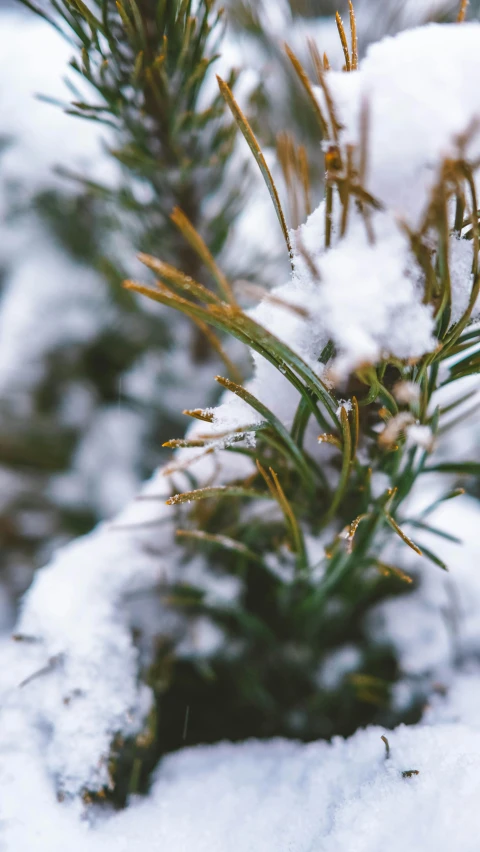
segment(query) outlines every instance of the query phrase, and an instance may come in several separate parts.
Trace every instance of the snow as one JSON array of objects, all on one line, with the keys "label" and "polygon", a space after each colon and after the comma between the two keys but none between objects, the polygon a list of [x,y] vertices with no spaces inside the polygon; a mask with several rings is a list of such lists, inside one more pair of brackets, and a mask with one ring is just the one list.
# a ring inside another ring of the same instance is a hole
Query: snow
[{"label": "snow", "polygon": [[[23,607],[16,633],[33,640],[19,643],[20,654],[30,663],[20,703],[26,705],[32,727],[45,731],[44,744],[46,761],[59,789],[67,793],[78,792],[87,786],[94,789],[109,784],[108,759],[111,742],[117,731],[134,732],[140,729],[149,707],[148,689],[138,685],[138,652],[132,641],[130,622],[123,600],[127,591],[155,586],[167,579],[171,562],[160,553],[154,558],[141,548],[141,527],[136,535],[104,525],[88,536],[73,543],[57,553],[50,566],[37,574]],[[162,521],[163,504],[138,503],[117,520],[117,526]],[[163,548],[172,549],[173,531],[160,525]]]},{"label": "snow", "polygon": [[[150,691],[138,679],[141,649],[134,642],[132,628],[138,625],[141,629],[143,646],[148,655],[149,636],[163,634],[176,642],[178,657],[207,656],[214,653],[222,639],[220,631],[204,618],[190,619],[188,624],[162,607],[160,594],[148,602],[150,617],[144,600],[135,606],[136,593],[151,595],[151,590],[177,582],[188,583],[204,588],[207,601],[227,607],[239,596],[239,581],[232,577],[212,576],[200,555],[181,565],[182,552],[175,548],[175,511],[165,503],[169,495],[187,489],[189,481],[177,475],[173,481],[161,469],[113,522],[100,525],[91,534],[60,549],[47,567],[37,573],[24,602],[16,629],[19,639],[11,665],[15,680],[10,689],[22,682],[22,689],[11,692],[11,709],[24,715],[30,728],[40,733],[45,763],[58,791],[72,796],[86,789],[97,790],[110,784],[108,765],[112,740],[118,732],[127,737],[141,731],[150,707]],[[204,477],[210,476],[215,467],[207,456],[203,461]]]},{"label": "snow", "polygon": [[[424,282],[402,224],[418,229],[427,208],[445,158],[459,156],[459,136],[469,134],[463,145],[465,156],[474,161],[480,153],[480,134],[475,123],[480,115],[480,91],[469,83],[480,74],[478,46],[480,24],[430,25],[389,38],[371,47],[357,74],[328,73],[327,77],[341,126],[340,147],[345,157],[346,145],[360,146],[361,110],[366,103],[369,111],[368,164],[365,189],[383,206],[370,214],[370,228],[352,204],[345,236],[339,232],[339,198],[334,196],[333,247],[325,249],[325,207],[323,202],[291,238],[294,246],[294,272],[289,283],[273,288],[274,297],[307,311],[306,319],[275,306],[268,299],[250,312],[253,317],[286,343],[321,375],[318,358],[328,339],[336,343],[337,357],[327,376],[335,382],[345,380],[351,371],[389,356],[414,360],[437,347],[432,306],[423,304]],[[289,425],[298,396],[285,379],[255,354],[256,373],[248,388]],[[468,305],[472,284],[473,242],[452,238],[450,245],[452,272],[452,322],[459,320]],[[216,423],[231,428],[243,426],[248,415],[244,405],[227,397],[216,417]],[[449,62],[437,63],[438,55],[449,56]],[[323,93],[318,89],[317,95],[323,107]],[[310,264],[305,262],[304,251],[310,256]]]},{"label": "snow", "polygon": [[[0,849],[54,852],[61,849],[110,851],[243,852],[253,849],[269,852],[417,850],[441,852],[477,850],[480,827],[480,730],[471,699],[480,693],[480,676],[475,666],[480,654],[478,504],[466,496],[447,502],[429,516],[429,522],[463,537],[463,547],[442,540],[442,553],[449,565],[449,575],[402,548],[403,567],[421,580],[410,593],[379,605],[366,624],[373,641],[393,647],[399,664],[398,703],[425,692],[430,700],[423,723],[389,732],[373,727],[348,739],[306,745],[282,741],[196,748],[163,759],[146,799],[134,799],[121,814],[82,804],[79,793],[110,784],[108,760],[114,736],[140,733],[152,698],[138,677],[142,648],[131,637],[136,608],[127,602],[136,592],[174,581],[178,576],[206,587],[211,598],[233,603],[239,590],[235,580],[214,579],[200,556],[179,568],[174,538],[176,515],[164,500],[187,485],[182,475],[171,481],[160,470],[137,499],[115,520],[60,551],[37,576],[23,604],[14,643],[5,644],[0,679]],[[273,291],[280,299],[307,310],[307,318],[265,300],[251,315],[293,348],[323,378],[334,375],[317,362],[326,341],[334,339],[339,353],[335,366],[338,377],[387,353],[412,359],[435,347],[431,310],[422,303],[421,283],[397,217],[402,216],[415,226],[422,215],[442,157],[455,153],[455,135],[466,130],[480,111],[480,92],[469,83],[480,73],[479,24],[459,27],[427,27],[372,47],[358,74],[330,76],[344,127],[341,144],[357,140],[359,109],[367,96],[373,114],[368,188],[387,208],[372,215],[373,245],[361,220],[353,215],[346,236],[324,251],[323,209],[319,207],[299,233],[319,272],[315,281],[297,253],[292,280]],[[155,627],[176,640],[179,654],[204,656],[215,651],[223,637],[203,619],[186,628],[153,601]],[[284,376],[255,354],[255,375],[247,387],[290,426],[298,397]],[[227,392],[211,423],[194,424],[191,435],[244,427],[259,421],[255,410]],[[471,244],[452,242],[454,319],[464,311],[471,277]],[[192,468],[200,483],[227,481],[249,471],[249,460],[229,456],[220,462],[204,455]],[[343,646],[318,673],[319,682],[332,686],[356,664],[355,648]],[[432,437],[413,422],[408,428],[410,440],[420,446]],[[434,550],[438,539],[422,531],[418,537]],[[195,457],[195,449],[177,453],[178,464]],[[129,491],[120,472],[112,488]],[[392,751],[388,759],[381,737],[387,734]],[[470,155],[478,154],[478,137],[472,137]],[[85,465],[93,470],[99,456],[91,455]],[[308,541],[311,552],[321,545]],[[393,556],[401,552],[395,539]]]},{"label": "snow", "polygon": [[[412,226],[418,223],[438,174],[442,159],[458,152],[458,137],[472,130],[472,124],[480,114],[480,91],[470,83],[478,76],[479,57],[477,51],[480,23],[469,23],[461,26],[432,24],[387,38],[370,47],[358,75],[332,74],[328,78],[343,129],[341,141],[358,145],[360,128],[359,118],[363,103],[367,101],[370,115],[370,130],[368,148],[369,166],[366,189],[389,209],[406,218]],[[475,131],[466,147],[466,154],[474,160],[480,151],[480,135]],[[448,56],[448,62],[437,62],[439,55]]]},{"label": "snow", "polygon": [[[480,542],[477,535],[479,515],[478,502],[465,494],[443,503],[425,519],[432,527],[459,538],[460,544],[410,527],[409,532],[419,545],[423,544],[435,552],[440,553],[448,568],[448,573],[405,550],[390,554],[397,564],[420,581],[414,591],[380,604],[369,616],[370,633],[379,643],[393,646],[401,674],[412,690],[427,689],[429,684],[451,680],[456,667],[480,656],[480,626],[478,616],[480,609],[480,577],[478,570],[480,555]],[[429,490],[424,488],[411,502],[407,517],[419,517],[420,498],[423,508],[429,504]]]},{"label": "snow", "polygon": [[[472,263],[473,254],[471,244],[466,239],[450,238],[449,255],[451,270],[452,306],[451,322],[454,323],[460,319],[468,306],[470,299],[473,282]],[[478,315],[478,305],[473,316]]]},{"label": "snow", "polygon": [[[457,698],[464,685],[460,681],[456,694],[456,721],[434,719],[450,712],[441,708],[449,699],[439,699],[437,708],[428,710],[425,724],[388,731],[374,726],[349,738],[306,745],[281,740],[188,749],[164,759],[155,776],[150,794],[146,799],[133,799],[125,811],[112,814],[74,800],[58,804],[41,763],[38,744],[18,713],[3,711],[0,738],[0,763],[2,846],[4,850],[34,849],[38,852],[59,852],[66,847],[73,852],[82,852],[87,846],[94,852],[164,852],[223,852],[227,847],[234,852],[310,852],[313,848],[333,852],[353,849],[363,852],[402,852],[406,848],[427,852],[450,852],[461,844],[462,852],[476,852],[480,822],[477,804],[479,791],[480,731],[467,702]],[[469,687],[479,688],[478,676],[470,675]],[[388,760],[382,736],[387,736],[391,753]],[[419,773],[405,778],[403,772]]]},{"label": "snow", "polygon": [[[14,238],[15,248],[19,254],[3,292],[0,316],[0,392],[3,398],[13,397],[14,404],[24,406],[32,403],[27,396],[46,377],[45,353],[66,345],[73,346],[85,345],[95,339],[112,317],[108,304],[108,295],[98,275],[92,271],[76,266],[61,250],[53,251],[42,229],[31,224],[20,230],[21,238]],[[63,321],[54,323],[53,318],[60,316]],[[11,236],[8,229],[4,237]]]},{"label": "snow", "polygon": [[[2,116],[1,134],[11,138],[13,143],[2,155],[2,177],[28,183],[29,189],[51,188],[54,180],[53,168],[60,165],[83,173],[87,168],[89,177],[107,182],[114,180],[118,172],[114,161],[103,154],[98,127],[93,122],[81,121],[54,105],[47,105],[35,96],[41,95],[68,103],[72,96],[64,81],[65,69],[72,55],[72,46],[48,24],[29,14],[15,10],[2,11],[0,34],[0,77],[5,82],[0,92],[0,104]],[[78,77],[72,72],[68,75],[72,78]],[[103,137],[107,138],[107,131],[103,130]]]},{"label": "snow", "polygon": [[[336,372],[342,375],[363,364],[376,363],[384,353],[391,353],[402,359],[417,358],[437,345],[433,335],[432,309],[422,304],[423,295],[420,282],[411,271],[415,266],[405,236],[401,234],[393,220],[383,214],[376,214],[372,219],[372,226],[376,234],[376,244],[370,245],[363,222],[357,221],[351,228],[347,236],[321,258],[316,258],[321,282],[321,291],[312,312],[312,319],[323,322],[327,338],[332,339],[341,353],[335,364]],[[308,221],[303,230],[309,227]]]},{"label": "snow", "polygon": [[[442,26],[433,24],[386,40],[371,47],[357,74],[328,73],[327,78],[341,127],[340,147],[360,145],[360,111],[366,103],[369,110],[368,163],[365,188],[385,208],[371,216],[372,241],[360,216],[350,213],[351,223],[343,240],[334,224],[334,245],[329,251],[324,249],[324,206],[320,207],[299,230],[295,240],[306,248],[318,272],[318,298],[307,298],[310,274],[300,251],[294,266],[314,323],[324,326],[327,336],[335,342],[340,353],[335,368],[336,376],[346,377],[351,370],[389,354],[402,359],[414,359],[435,348],[432,308],[423,304],[423,281],[400,224],[404,221],[415,230],[425,213],[444,158],[458,156],[460,135],[470,132],[464,154],[474,161],[480,152],[480,137],[475,123],[480,115],[480,93],[469,84],[480,71],[477,51],[480,24]],[[459,320],[468,305],[472,282],[472,244],[452,237],[450,248],[452,272],[452,322]],[[455,67],[437,61],[438,56],[448,54]],[[323,93],[318,89],[318,100],[325,110]]]}]

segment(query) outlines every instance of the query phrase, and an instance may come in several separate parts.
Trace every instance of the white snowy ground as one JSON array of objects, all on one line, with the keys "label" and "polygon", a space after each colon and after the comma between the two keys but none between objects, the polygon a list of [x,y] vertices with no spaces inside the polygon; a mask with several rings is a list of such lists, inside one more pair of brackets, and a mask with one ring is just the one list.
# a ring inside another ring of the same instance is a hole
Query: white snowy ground
[{"label": "white snowy ground", "polygon": [[[39,741],[17,712],[3,713],[0,734],[0,849],[4,852],[125,852],[282,852],[402,852],[406,849],[416,852],[477,852],[480,827],[480,735],[478,714],[473,711],[480,698],[479,674],[460,678],[453,687],[451,697],[428,710],[426,723],[389,732],[374,727],[356,733],[351,739],[305,745],[280,740],[188,749],[165,759],[158,770],[148,799],[131,801],[125,812],[103,815],[77,801],[58,804],[51,781],[45,771]],[[387,735],[390,748],[389,760],[381,736]]]}]

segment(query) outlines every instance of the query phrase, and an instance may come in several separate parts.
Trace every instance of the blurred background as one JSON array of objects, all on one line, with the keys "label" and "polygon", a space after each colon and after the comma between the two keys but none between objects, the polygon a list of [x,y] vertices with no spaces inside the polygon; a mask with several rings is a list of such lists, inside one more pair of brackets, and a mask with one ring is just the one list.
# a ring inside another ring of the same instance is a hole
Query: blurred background
[{"label": "blurred background", "polygon": [[[212,134],[203,133],[201,150],[191,147],[191,135],[178,131],[178,146],[184,146],[179,166],[166,158],[159,177],[150,175],[147,162],[135,162],[126,132],[114,122],[100,123],[94,113],[80,119],[85,94],[68,64],[76,49],[47,23],[19,3],[3,2],[0,7],[0,210],[1,228],[0,255],[0,625],[6,630],[13,624],[16,601],[55,548],[115,514],[166,456],[161,443],[184,432],[186,421],[181,410],[215,402],[213,382],[218,356],[198,329],[147,300],[138,301],[120,287],[123,277],[146,277],[135,257],[139,250],[155,254],[194,274],[191,256],[168,221],[173,207],[193,198],[188,213],[232,280],[251,280],[268,287],[288,273],[269,198],[241,143],[227,130],[212,125]],[[212,69],[226,78],[234,67],[240,72],[236,90],[274,169],[293,227],[305,215],[282,178],[282,155],[291,140],[303,145],[308,155],[313,208],[321,198],[322,166],[316,127],[285,59],[282,44],[286,39],[308,67],[307,37],[312,37],[337,68],[342,62],[333,15],[337,8],[345,16],[348,4],[335,0],[267,0],[253,3],[231,0],[226,7],[226,26],[218,31],[220,57]],[[440,0],[356,0],[361,52],[382,35],[428,20],[448,20],[455,16],[459,4]],[[200,106],[216,96],[214,74],[210,71],[197,95]],[[278,137],[287,126],[290,136]]]}]

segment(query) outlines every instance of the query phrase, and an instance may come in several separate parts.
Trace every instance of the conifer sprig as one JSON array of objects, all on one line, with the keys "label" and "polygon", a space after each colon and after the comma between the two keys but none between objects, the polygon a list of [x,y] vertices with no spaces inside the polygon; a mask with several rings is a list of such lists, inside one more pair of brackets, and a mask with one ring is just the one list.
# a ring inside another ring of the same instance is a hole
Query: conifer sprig
[{"label": "conifer sprig", "polygon": [[[202,259],[169,218],[173,208],[179,207],[200,233],[210,252],[216,257],[221,250],[241,200],[240,181],[228,183],[227,173],[236,133],[235,124],[226,118],[225,105],[220,93],[208,96],[206,85],[223,31],[223,12],[215,0],[203,0],[197,4],[175,0],[95,0],[87,6],[82,0],[52,0],[49,11],[28,0],[24,4],[47,20],[74,44],[76,53],[70,63],[84,96],[72,82],[76,94],[70,104],[61,104],[67,113],[108,126],[109,152],[123,168],[124,183],[116,188],[96,182],[88,185],[89,189],[109,200],[116,216],[123,209],[137,246],[147,253],[162,244],[165,258],[196,278],[201,277]],[[203,202],[207,196],[219,199],[214,214],[206,215]],[[232,70],[228,82],[233,87],[237,76]],[[68,176],[83,181],[82,177],[68,172]]]},{"label": "conifer sprig", "polygon": [[[458,478],[479,475],[478,463],[430,462],[443,421],[465,401],[460,395],[443,410],[436,403],[437,391],[461,377],[479,372],[480,329],[469,325],[480,287],[478,263],[478,210],[473,173],[477,166],[466,158],[466,138],[459,140],[457,155],[443,163],[423,221],[415,232],[402,223],[424,281],[424,303],[430,305],[436,318],[437,347],[414,363],[390,357],[354,370],[348,382],[349,405],[340,404],[337,394],[296,353],[241,310],[240,305],[221,300],[193,299],[185,286],[171,290],[162,274],[155,290],[130,281],[126,286],[229,333],[266,358],[298,390],[299,402],[290,431],[247,389],[222,379],[222,385],[246,401],[262,420],[255,429],[256,446],[225,443],[223,451],[248,455],[258,471],[246,480],[226,484],[218,494],[215,486],[173,498],[183,508],[181,540],[203,546],[213,566],[243,579],[244,593],[233,621],[221,622],[231,640],[245,643],[237,662],[231,662],[238,680],[234,689],[224,669],[228,655],[211,662],[220,688],[241,690],[242,677],[248,678],[249,693],[235,696],[249,708],[269,708],[272,732],[292,733],[285,692],[275,680],[276,671],[303,693],[304,734],[315,737],[321,727],[305,707],[327,710],[328,701],[311,680],[314,661],[358,627],[360,614],[382,595],[408,589],[413,579],[399,566],[384,563],[380,557],[385,545],[395,540],[416,559],[429,561],[438,569],[449,570],[441,556],[424,544],[425,533],[436,535],[441,544],[444,535],[423,518],[409,518],[403,507],[418,479],[433,471]],[[368,110],[363,110],[359,148],[342,146],[334,100],[323,61],[318,73],[328,112],[318,123],[326,139],[326,219],[327,251],[334,224],[341,240],[348,232],[353,209],[361,211],[369,239],[373,239],[372,214],[383,207],[365,188],[368,139]],[[454,326],[451,322],[452,297],[449,241],[454,237],[472,242],[472,291],[468,306]],[[384,663],[369,657],[363,672],[350,684],[357,697],[355,725],[359,724],[359,706],[388,704],[389,681],[378,675]],[[319,441],[330,447],[324,463],[308,454],[304,438],[313,418],[319,426]],[[407,431],[414,423],[426,428],[432,438],[423,447],[410,444]],[[287,656],[290,642],[305,653],[305,662],[294,671]],[[308,539],[330,538],[320,562],[312,556]],[[278,502],[279,515],[255,508],[260,496]],[[224,84],[221,88],[240,125],[248,124]],[[320,357],[328,370],[336,351],[330,342]],[[292,65],[307,91],[305,71],[290,50]],[[301,245],[296,248],[315,278],[315,264]],[[372,487],[372,477],[380,474],[389,485],[380,493]],[[447,483],[443,500],[453,499],[464,491]],[[281,203],[270,174],[265,179],[276,206]],[[356,64],[356,31],[353,17],[351,65]],[[371,680],[381,686],[367,695],[361,684]],[[337,729],[347,733],[352,705]],[[291,180],[302,180],[301,170],[290,169]],[[333,617],[328,606],[334,599],[339,611]],[[258,633],[259,621],[268,627],[269,633]],[[453,206],[458,213],[453,222],[447,212]],[[216,539],[225,536],[228,544],[222,549]]]}]

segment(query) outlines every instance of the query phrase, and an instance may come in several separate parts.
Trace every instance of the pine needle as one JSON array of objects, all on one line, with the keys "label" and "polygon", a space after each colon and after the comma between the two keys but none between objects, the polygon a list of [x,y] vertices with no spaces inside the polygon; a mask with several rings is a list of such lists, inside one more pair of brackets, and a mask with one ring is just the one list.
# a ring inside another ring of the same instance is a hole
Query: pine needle
[{"label": "pine needle", "polygon": [[351,50],[352,54],[351,63],[352,70],[358,70],[358,39],[357,32],[356,17],[352,0],[349,0],[350,23],[351,35]]},{"label": "pine needle", "polygon": [[324,139],[330,138],[328,123],[323,115],[323,113],[316,97],[314,93],[309,79],[303,67],[298,59],[289,46],[285,43],[285,50],[290,61],[295,71],[307,94],[319,122],[322,131],[322,135]]},{"label": "pine needle", "polygon": [[311,195],[310,174],[307,151],[304,145],[300,145],[298,149],[299,169],[304,195],[304,201],[306,217],[310,216],[312,209]]},{"label": "pine needle", "polygon": [[305,262],[313,281],[320,282],[321,280],[321,275],[317,265],[311,253],[309,252],[304,243],[300,231],[295,234],[295,247],[298,255],[302,257]]},{"label": "pine needle", "polygon": [[237,367],[229,357],[225,351],[219,339],[207,323],[200,319],[192,317],[192,320],[205,336],[213,350],[219,355],[232,379],[237,382],[242,382],[243,377]]},{"label": "pine needle", "polygon": [[292,249],[289,234],[277,189],[274,182],[272,175],[253,131],[246,117],[243,113],[235,99],[233,94],[228,84],[217,75],[217,80],[221,93],[230,109],[236,122],[249,146],[265,181],[274,205],[286,244],[288,252],[290,258],[292,258]]},{"label": "pine needle", "polygon": [[190,539],[196,541],[208,543],[215,545],[226,550],[235,552],[250,559],[259,563],[263,564],[262,559],[243,543],[227,536],[215,534],[210,534],[200,530],[187,530],[177,529],[176,536],[180,538]]},{"label": "pine needle", "polygon": [[[123,5],[120,0],[116,0],[115,4],[130,42],[133,46],[137,40],[137,35],[134,27]],[[85,5],[79,0],[73,0],[85,16],[85,11],[81,8]]]},{"label": "pine needle", "polygon": [[[301,145],[297,146],[292,135],[287,132],[278,134],[277,141],[277,152],[289,196],[290,212],[294,227],[296,230],[311,212],[310,181],[308,159],[305,147]],[[299,195],[303,196],[299,200]]]},{"label": "pine needle", "polygon": [[368,166],[368,146],[370,119],[370,114],[369,103],[364,97],[361,104],[360,119],[360,148],[358,174],[358,180],[361,186],[365,186]]},{"label": "pine needle", "polygon": [[[325,69],[322,70],[321,63],[315,66],[319,85],[322,89],[329,116],[330,124],[330,130],[327,123],[327,139],[333,137],[334,142],[338,147],[339,139],[339,133],[340,125],[336,117],[335,109],[333,99],[329,88],[326,82],[326,78]],[[313,41],[309,38],[308,42],[311,54],[315,56],[316,48]],[[339,161],[341,165],[341,158],[339,150],[338,153]]]},{"label": "pine needle", "polygon": [[344,54],[345,60],[345,70],[349,73],[352,69],[351,61],[349,51],[347,39],[342,19],[339,13],[337,11],[336,16],[336,22]]},{"label": "pine needle", "polygon": [[413,584],[413,578],[401,569],[397,567],[378,561],[375,564],[381,574],[388,577],[393,576],[408,584]]},{"label": "pine needle", "polygon": [[180,493],[173,496],[166,501],[166,505],[177,505],[206,499],[230,497],[235,497],[255,499],[264,499],[267,495],[260,491],[249,488],[245,488],[238,486],[213,486],[186,492]]},{"label": "pine needle", "polygon": [[340,438],[338,436],[328,433],[318,436],[318,443],[322,444],[324,443],[335,446],[337,449],[341,449],[342,446]]},{"label": "pine needle", "polygon": [[[187,458],[180,461],[175,460],[162,469],[162,475],[167,477],[173,474],[183,472],[193,465],[201,459],[213,454],[217,448],[213,447],[209,447],[198,454],[192,455]],[[142,499],[141,497],[136,499]]]},{"label": "pine needle", "polygon": [[269,492],[273,498],[279,504],[285,519],[292,543],[293,550],[297,555],[299,562],[299,567],[303,570],[306,566],[306,553],[303,535],[294,512],[279,481],[278,477],[275,471],[270,467],[268,474],[257,458],[256,462],[257,468],[265,482]]},{"label": "pine needle", "polygon": [[370,518],[370,513],[363,513],[353,520],[348,529],[348,538],[347,536],[348,543],[347,552],[352,554],[353,550],[353,546],[354,538],[358,528],[362,521],[366,520]]},{"label": "pine needle", "polygon": [[342,453],[343,457],[340,478],[329,508],[323,521],[324,526],[334,518],[338,508],[341,503],[346,491],[350,474],[352,463],[352,442],[350,426],[347,412],[343,406],[340,412],[340,421],[342,433]]},{"label": "pine needle", "polygon": [[320,83],[320,78],[326,68],[325,67],[325,62],[326,54],[324,54],[323,60],[316,44],[310,37],[307,41],[311,59],[318,83]]},{"label": "pine needle", "polygon": [[458,23],[462,23],[465,22],[469,3],[469,0],[461,0],[461,2],[460,9],[458,14],[457,21]]},{"label": "pine needle", "polygon": [[274,295],[261,285],[245,280],[241,280],[235,281],[235,289],[240,288],[245,295],[258,300],[267,302],[278,307],[282,308],[303,319],[307,319],[310,315],[307,309],[292,303]]},{"label": "pine needle", "polygon": [[387,521],[392,528],[403,541],[416,553],[420,556],[424,555],[423,554],[422,550],[410,539],[400,527],[391,515],[386,514]]},{"label": "pine needle", "polygon": [[222,295],[229,303],[234,304],[234,297],[230,285],[225,276],[218,266],[205,242],[184,213],[177,206],[171,215],[171,219],[178,228],[209,270],[217,284]]},{"label": "pine needle", "polygon": [[194,409],[192,410],[186,409],[181,412],[185,415],[201,421],[210,423],[213,422],[214,413],[201,409]]},{"label": "pine needle", "polygon": [[205,439],[183,439],[180,438],[176,439],[172,439],[162,444],[163,448],[173,449],[184,448],[203,448],[205,444]]},{"label": "pine needle", "polygon": [[216,294],[186,274],[172,266],[148,254],[141,253],[137,255],[140,262],[156,273],[161,278],[169,284],[186,293],[192,296],[208,303],[221,304],[221,301]]},{"label": "pine needle", "polygon": [[277,135],[277,155],[279,160],[288,194],[291,221],[294,229],[298,228],[301,220],[298,199],[298,171],[297,167],[295,143],[292,136],[288,132],[284,132]]},{"label": "pine needle", "polygon": [[220,376],[216,376],[215,379],[223,388],[233,393],[254,409],[272,428],[280,439],[292,461],[293,461],[309,490],[312,491],[314,487],[311,470],[306,462],[304,455],[293,440],[290,434],[283,424],[269,408],[244,387]]},{"label": "pine needle", "polygon": [[294,512],[290,504],[280,483],[278,476],[270,466],[269,470],[273,480],[278,497],[277,498],[291,531],[294,550],[297,555],[299,562],[299,568],[304,571],[307,566],[307,558],[303,534]]}]

